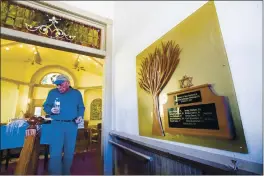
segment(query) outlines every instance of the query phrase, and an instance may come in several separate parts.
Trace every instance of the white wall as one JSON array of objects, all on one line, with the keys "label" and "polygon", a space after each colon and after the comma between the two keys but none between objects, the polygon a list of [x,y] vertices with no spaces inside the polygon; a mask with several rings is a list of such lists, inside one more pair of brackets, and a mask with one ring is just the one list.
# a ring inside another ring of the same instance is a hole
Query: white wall
[{"label": "white wall", "polygon": [[[136,55],[175,26],[200,7],[206,2],[190,2],[171,1],[163,2],[159,1],[151,2],[138,2],[127,1],[125,2],[116,2],[114,14],[114,46],[113,69],[114,107],[114,128],[118,131],[139,135],[138,123],[136,81]],[[261,2],[224,2],[215,2],[227,53],[229,60],[239,106],[249,153],[250,154],[243,154],[235,153],[214,149],[173,142],[167,142],[177,145],[185,146],[214,153],[235,157],[253,162],[262,163],[262,91],[262,49],[261,51],[262,43],[262,9]]]},{"label": "white wall", "polygon": [[93,13],[102,17],[109,18],[109,19],[113,19],[114,13],[114,1],[59,1],[75,7],[79,8],[83,10],[85,10],[91,13]]}]

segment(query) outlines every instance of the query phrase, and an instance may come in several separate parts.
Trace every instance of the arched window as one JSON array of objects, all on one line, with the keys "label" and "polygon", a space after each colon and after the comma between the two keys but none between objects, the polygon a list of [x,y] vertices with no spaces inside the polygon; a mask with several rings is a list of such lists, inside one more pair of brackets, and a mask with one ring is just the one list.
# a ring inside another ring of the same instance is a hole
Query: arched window
[{"label": "arched window", "polygon": [[102,118],[102,99],[98,98],[99,99],[95,99],[91,102],[90,109],[90,120],[101,120]]},{"label": "arched window", "polygon": [[46,85],[52,85],[55,80],[56,76],[60,74],[61,73],[50,73],[45,76],[44,77],[41,81],[41,84]]}]

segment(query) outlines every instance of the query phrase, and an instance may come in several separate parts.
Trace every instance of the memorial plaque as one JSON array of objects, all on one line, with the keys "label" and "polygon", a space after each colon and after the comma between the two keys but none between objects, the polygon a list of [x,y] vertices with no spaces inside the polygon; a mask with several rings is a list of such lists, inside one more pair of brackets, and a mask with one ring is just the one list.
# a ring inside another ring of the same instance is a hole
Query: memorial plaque
[{"label": "memorial plaque", "polygon": [[212,104],[207,104],[197,105],[182,107],[174,108],[170,108],[168,109],[169,127],[174,128],[184,128],[205,129],[212,129],[217,130],[219,129],[215,105],[214,103],[210,103]]},{"label": "memorial plaque", "polygon": [[198,102],[201,102],[202,101],[201,96],[201,95],[200,91],[194,91],[196,92],[191,92],[174,96],[175,100],[175,105],[186,104]]},{"label": "memorial plaque", "polygon": [[181,90],[176,92],[168,93],[168,99],[167,103],[163,105],[164,118],[165,124],[165,132],[173,135],[182,134],[187,135],[202,136],[206,136],[229,139],[233,139],[235,136],[232,121],[231,114],[230,116],[226,100],[224,96],[215,95],[210,84],[206,84],[198,86],[187,88]]},{"label": "memorial plaque", "polygon": [[[231,72],[228,58],[226,52],[218,16],[214,1],[209,1],[202,6],[177,25],[166,32],[147,47],[141,50],[136,57],[137,102],[137,110],[139,133],[140,136],[148,137],[181,143],[236,152],[248,153],[247,146],[244,134],[243,126]],[[172,117],[169,118],[168,110],[172,108],[176,109],[207,104],[215,104],[215,115],[212,123],[201,123],[193,125],[187,124],[172,123]],[[167,45],[168,41],[172,41],[180,47],[181,51],[178,61],[171,65],[176,66],[167,77],[162,72],[164,65],[170,66],[163,61],[162,56],[170,57],[172,58],[177,55],[168,54],[169,48]],[[169,81],[159,86],[159,84],[169,77]],[[155,61],[162,59],[162,61],[157,62]],[[151,65],[149,68],[144,65]],[[149,91],[151,87],[152,91]]]}]

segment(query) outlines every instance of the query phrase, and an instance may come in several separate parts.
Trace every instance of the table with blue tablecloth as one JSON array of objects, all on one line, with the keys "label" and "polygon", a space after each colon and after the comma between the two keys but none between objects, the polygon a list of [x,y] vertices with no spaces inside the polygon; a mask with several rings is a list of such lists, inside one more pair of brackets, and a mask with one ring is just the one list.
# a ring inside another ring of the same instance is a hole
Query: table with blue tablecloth
[{"label": "table with blue tablecloth", "polygon": [[[1,162],[2,160],[2,155],[4,150],[8,150],[7,151],[8,154],[11,149],[21,148],[23,147],[25,138],[25,132],[28,126],[29,125],[25,125],[18,128],[13,128],[12,130],[6,125],[2,125],[1,127],[0,125],[1,131],[1,141],[0,145],[1,155]],[[47,150],[48,150],[49,140],[52,135],[52,130],[50,130],[50,124],[43,124],[39,127],[41,128],[40,132],[41,132],[40,144],[45,145],[46,145]],[[48,151],[45,151],[45,161],[47,161],[48,153],[47,154]],[[6,160],[6,170],[8,166],[9,157],[7,157]]]}]

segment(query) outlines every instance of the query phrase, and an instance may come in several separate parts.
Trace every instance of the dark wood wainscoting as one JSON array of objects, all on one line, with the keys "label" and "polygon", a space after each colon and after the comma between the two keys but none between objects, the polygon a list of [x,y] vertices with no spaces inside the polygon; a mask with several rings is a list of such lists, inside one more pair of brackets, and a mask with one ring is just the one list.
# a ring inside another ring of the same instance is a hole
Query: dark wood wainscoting
[{"label": "dark wood wainscoting", "polygon": [[113,164],[114,162],[113,170],[113,174],[118,175],[234,175],[238,174],[241,175],[248,174],[252,175],[254,173],[250,173],[243,171],[237,171],[230,169],[225,170],[208,165],[203,164],[192,160],[180,157],[143,145],[139,144],[135,142],[117,135],[111,134],[112,139],[108,142],[113,145]]}]

